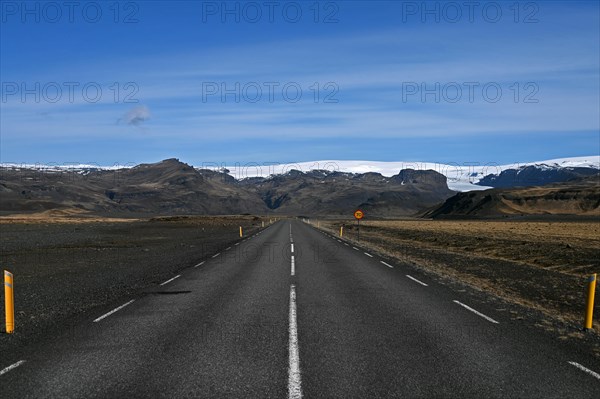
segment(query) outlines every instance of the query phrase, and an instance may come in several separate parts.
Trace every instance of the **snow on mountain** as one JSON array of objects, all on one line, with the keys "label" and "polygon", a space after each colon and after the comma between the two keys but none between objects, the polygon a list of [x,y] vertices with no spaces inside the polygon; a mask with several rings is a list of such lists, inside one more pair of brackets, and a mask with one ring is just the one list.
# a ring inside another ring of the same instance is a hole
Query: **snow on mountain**
[{"label": "snow on mountain", "polygon": [[233,168],[228,168],[231,175],[238,179],[253,177],[267,177],[275,174],[284,174],[294,169],[304,172],[312,170],[323,170],[331,172],[361,173],[376,172],[388,177],[398,174],[401,169],[433,170],[447,176],[449,188],[455,191],[465,191],[484,190],[492,187],[480,186],[476,184],[485,176],[492,174],[496,175],[507,169],[518,169],[533,165],[542,169],[550,169],[576,167],[586,167],[600,169],[600,156],[580,157],[564,158],[525,163],[506,164],[471,162],[445,164],[441,163],[396,161],[392,162],[374,161],[328,160],[296,163],[259,165],[254,163],[247,165],[237,165]]},{"label": "snow on mountain", "polygon": [[50,163],[45,164],[41,163],[30,164],[24,163],[0,163],[0,168],[5,169],[31,169],[46,172],[50,172],[57,171],[55,172],[65,171],[83,173],[87,173],[93,170],[113,170],[128,169],[134,167],[134,164],[130,164],[124,165],[120,164],[116,164],[109,166],[93,164],[67,163],[62,164]]},{"label": "snow on mountain", "polygon": [[340,160],[325,160],[318,161],[258,166],[254,164],[250,166],[239,165],[235,168],[228,168],[231,175],[238,179],[254,177],[267,177],[273,175],[284,174],[292,170],[307,172],[313,170],[323,170],[329,172],[340,172],[360,174],[365,173],[379,173],[387,177],[397,175],[402,169],[433,170],[447,176],[449,188],[455,191],[483,190],[490,187],[478,186],[474,184],[483,176],[481,167],[455,164],[455,165],[425,162],[406,162],[362,161]]},{"label": "snow on mountain", "polygon": [[527,166],[531,165],[544,167],[543,166],[551,168],[564,167],[588,167],[593,168],[600,169],[600,155],[595,156],[566,158],[554,159],[550,160],[531,163],[520,165],[523,166]]}]

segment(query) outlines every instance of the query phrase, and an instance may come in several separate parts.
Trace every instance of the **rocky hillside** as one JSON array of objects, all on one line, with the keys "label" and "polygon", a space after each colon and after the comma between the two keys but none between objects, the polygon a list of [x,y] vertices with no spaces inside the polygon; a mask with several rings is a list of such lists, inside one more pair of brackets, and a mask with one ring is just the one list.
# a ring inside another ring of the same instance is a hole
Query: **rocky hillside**
[{"label": "rocky hillside", "polygon": [[311,215],[349,215],[358,207],[371,216],[379,217],[411,215],[421,210],[439,203],[455,193],[447,188],[445,176],[433,171],[418,171],[407,169],[392,177],[385,177],[378,173],[370,173],[358,174],[315,170],[305,173],[293,170],[283,175],[277,175],[267,178],[254,178],[241,181],[242,185],[262,199],[271,212],[290,214]]},{"label": "rocky hillside", "polygon": [[559,183],[537,187],[501,189],[495,189],[460,193],[448,199],[441,205],[425,213],[423,217],[434,218],[487,217],[497,217],[521,215],[563,215],[600,216],[600,179],[596,176],[579,179],[565,183]]},{"label": "rocky hillside", "polygon": [[192,167],[175,159],[170,159],[154,164],[142,164],[132,168],[109,171],[92,171],[86,174],[67,172],[42,172],[28,169],[4,170],[0,178],[0,210],[4,213],[13,213],[27,211],[42,211],[50,209],[77,208],[97,214],[230,214],[255,213],[265,208],[260,199],[248,196],[248,192],[234,184],[224,184],[224,179],[214,179],[199,172]]},{"label": "rocky hillside", "polygon": [[72,171],[38,170],[27,168],[3,168],[0,175],[0,213],[7,214],[66,209],[75,209],[101,215],[140,215],[149,214],[162,215],[185,214],[263,214],[272,213],[290,215],[332,215],[351,214],[357,207],[361,207],[371,216],[402,216],[411,215],[443,201],[455,193],[448,189],[445,176],[433,171],[404,170],[392,177],[385,177],[377,173],[358,174],[315,170],[305,173],[294,170],[282,175],[236,180],[224,171],[198,170],[175,159],[169,159],[155,164],[142,164],[129,169]]}]

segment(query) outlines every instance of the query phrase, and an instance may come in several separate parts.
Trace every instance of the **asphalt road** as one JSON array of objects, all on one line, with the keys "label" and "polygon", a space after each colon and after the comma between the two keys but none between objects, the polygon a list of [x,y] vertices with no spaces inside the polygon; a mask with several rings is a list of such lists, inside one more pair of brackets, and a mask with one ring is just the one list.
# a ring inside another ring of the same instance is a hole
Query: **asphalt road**
[{"label": "asphalt road", "polygon": [[487,303],[473,303],[471,297],[429,280],[411,267],[384,259],[299,221],[281,221],[134,298],[124,299],[30,348],[16,358],[0,353],[0,398],[47,397],[76,398],[200,397],[291,398],[333,398],[436,397],[599,398],[600,392],[600,365],[594,356],[540,334],[535,328],[516,323]]}]

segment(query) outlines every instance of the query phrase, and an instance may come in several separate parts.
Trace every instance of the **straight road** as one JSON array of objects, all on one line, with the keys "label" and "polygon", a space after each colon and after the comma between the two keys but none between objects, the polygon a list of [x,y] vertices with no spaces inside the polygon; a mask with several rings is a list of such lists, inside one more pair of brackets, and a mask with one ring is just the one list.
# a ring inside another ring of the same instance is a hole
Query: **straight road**
[{"label": "straight road", "polygon": [[88,320],[33,347],[19,359],[0,355],[0,398],[45,397],[91,398],[140,397],[348,398],[421,397],[516,397],[597,398],[600,391],[600,366],[596,358],[538,334],[536,330],[514,322],[486,303],[474,303],[466,295],[431,281],[413,269],[333,237],[299,221],[281,221],[140,294],[90,316]]}]

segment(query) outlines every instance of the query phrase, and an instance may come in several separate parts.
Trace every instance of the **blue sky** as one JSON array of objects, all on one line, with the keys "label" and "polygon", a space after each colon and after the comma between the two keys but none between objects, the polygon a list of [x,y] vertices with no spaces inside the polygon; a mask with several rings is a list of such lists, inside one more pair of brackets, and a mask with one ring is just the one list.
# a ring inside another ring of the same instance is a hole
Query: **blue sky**
[{"label": "blue sky", "polygon": [[479,2],[470,9],[462,2],[362,2],[358,1],[288,2],[219,2],[81,2],[73,10],[63,2],[2,2],[0,36],[1,111],[0,122],[0,162],[93,163],[106,165],[148,162],[174,157],[195,165],[210,162],[231,165],[237,163],[295,162],[328,159],[352,159],[392,161],[511,163],[600,153],[600,12],[598,2]]}]

